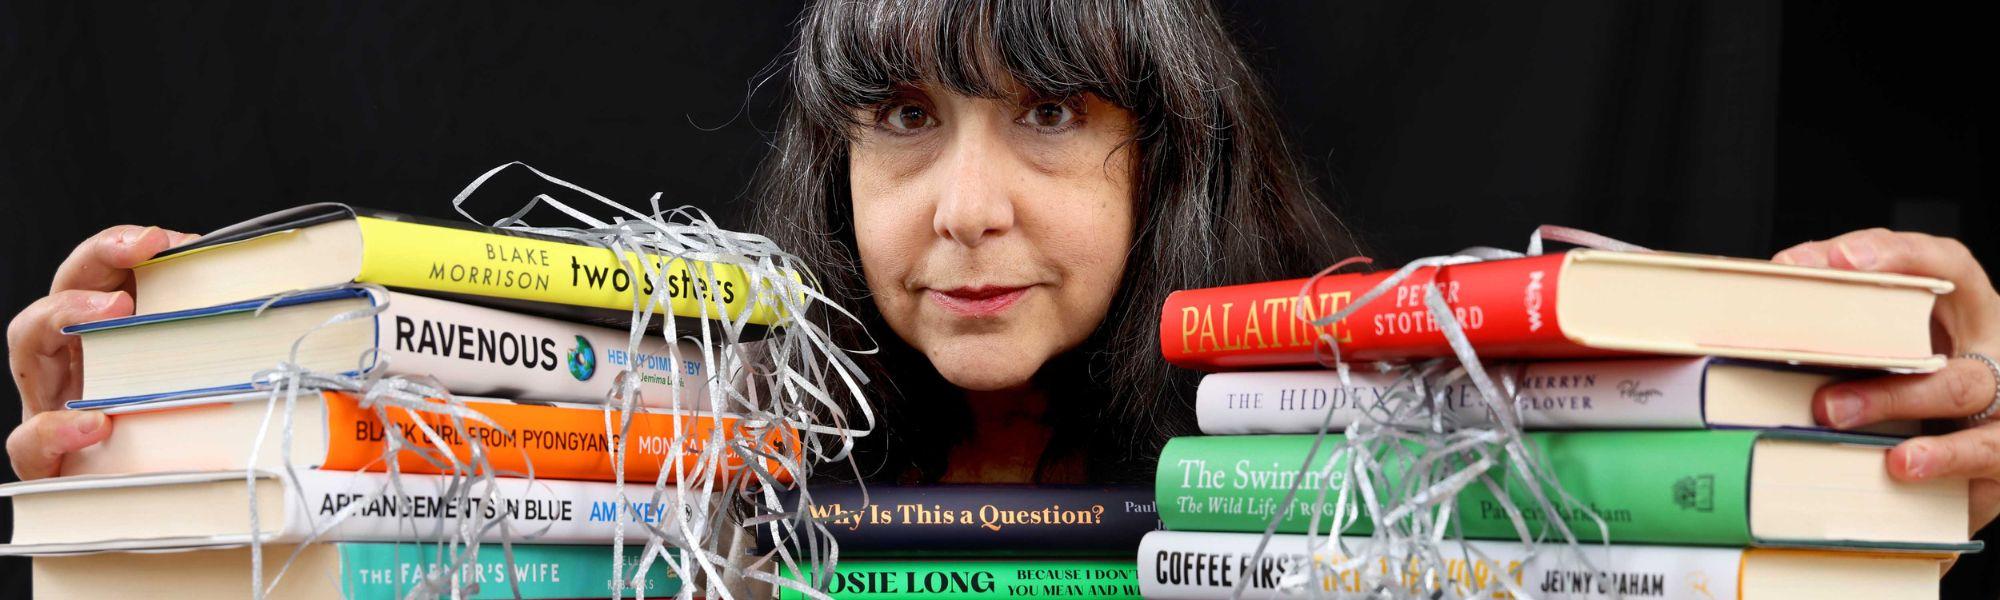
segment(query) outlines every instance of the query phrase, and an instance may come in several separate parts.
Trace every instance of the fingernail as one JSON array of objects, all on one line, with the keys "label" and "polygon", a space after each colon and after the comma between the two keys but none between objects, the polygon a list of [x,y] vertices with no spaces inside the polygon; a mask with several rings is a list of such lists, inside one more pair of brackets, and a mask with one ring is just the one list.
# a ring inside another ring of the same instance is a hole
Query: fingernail
[{"label": "fingernail", "polygon": [[122,234],[120,238],[120,243],[128,246],[136,244],[142,238],[158,227],[149,226],[139,229],[129,229]]},{"label": "fingernail", "polygon": [[1920,479],[1925,477],[1930,467],[1926,459],[1928,451],[1923,443],[1907,443],[1904,448],[1904,471],[1911,479]]},{"label": "fingernail", "polygon": [[78,435],[87,435],[96,431],[101,428],[105,420],[104,414],[93,412],[87,412],[85,417],[77,421],[73,428]]},{"label": "fingernail", "polygon": [[1844,242],[1837,242],[1837,246],[1850,264],[1857,268],[1868,269],[1875,265],[1877,258],[1875,251],[1871,244],[1863,241],[1855,240]]},{"label": "fingernail", "polygon": [[1863,401],[1857,394],[1847,391],[1833,391],[1828,393],[1825,401],[1826,413],[1830,424],[1838,428],[1844,429],[1854,425],[1860,416],[1863,406]]},{"label": "fingernail", "polygon": [[1795,264],[1796,261],[1792,258],[1790,250],[1780,253],[1773,257],[1773,262],[1784,264]]},{"label": "fingernail", "polygon": [[104,292],[93,295],[89,301],[90,307],[95,310],[102,310],[110,307],[117,300],[118,292]]}]

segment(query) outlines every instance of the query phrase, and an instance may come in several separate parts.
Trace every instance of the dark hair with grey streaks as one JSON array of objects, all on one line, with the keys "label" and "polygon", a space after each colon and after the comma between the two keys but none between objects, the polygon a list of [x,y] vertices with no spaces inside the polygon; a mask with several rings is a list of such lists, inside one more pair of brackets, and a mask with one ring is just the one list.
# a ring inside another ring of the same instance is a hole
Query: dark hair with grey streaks
[{"label": "dark hair with grey streaks", "polygon": [[[1023,91],[1052,98],[1090,92],[1135,113],[1139,162],[1134,189],[1138,222],[1125,273],[1105,320],[1083,345],[1044,366],[1035,383],[1050,394],[1049,422],[1056,433],[1037,473],[1062,460],[1082,459],[1094,481],[1148,478],[1161,445],[1171,436],[1193,434],[1192,394],[1200,374],[1168,366],[1161,357],[1158,328],[1162,302],[1173,290],[1304,276],[1357,250],[1350,237],[1315,193],[1286,146],[1268,92],[1207,0],[822,0],[804,10],[785,69],[788,98],[754,194],[756,227],[812,265],[830,297],[846,302],[870,332],[889,332],[869,298],[855,249],[848,181],[848,145],[856,115],[890,99],[902,85],[929,84],[967,95],[993,98]],[[950,448],[968,435],[971,419],[961,391],[942,380],[925,358],[889,333],[874,338],[853,327],[836,333],[850,348],[880,344],[883,352],[866,361],[885,431],[864,440],[869,478],[933,480],[944,473]]]}]

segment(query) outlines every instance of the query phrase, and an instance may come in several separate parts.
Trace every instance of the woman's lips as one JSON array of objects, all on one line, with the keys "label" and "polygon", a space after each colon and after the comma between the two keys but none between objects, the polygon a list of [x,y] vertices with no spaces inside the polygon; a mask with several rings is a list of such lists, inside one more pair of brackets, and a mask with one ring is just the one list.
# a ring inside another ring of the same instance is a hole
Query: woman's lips
[{"label": "woman's lips", "polygon": [[1029,287],[982,286],[947,289],[928,289],[927,293],[931,299],[946,310],[964,317],[975,318],[984,318],[997,316],[1022,298]]}]

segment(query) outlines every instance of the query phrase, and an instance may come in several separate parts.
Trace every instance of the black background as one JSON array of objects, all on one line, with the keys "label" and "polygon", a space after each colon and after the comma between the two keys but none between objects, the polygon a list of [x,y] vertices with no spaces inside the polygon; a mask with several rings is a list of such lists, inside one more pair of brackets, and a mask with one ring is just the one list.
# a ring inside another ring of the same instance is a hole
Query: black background
[{"label": "black background", "polygon": [[[1223,12],[1275,90],[1292,141],[1342,217],[1389,264],[1472,245],[1520,248],[1538,223],[1573,225],[1650,247],[1760,257],[1797,242],[1875,225],[1959,236],[1989,265],[1996,264],[1996,215],[1979,181],[1988,160],[1979,147],[1994,65],[1978,15],[1885,4],[1571,0],[1464,2],[1363,0],[1304,4],[1224,1]],[[11,315],[45,292],[52,272],[78,240],[111,224],[141,223],[197,232],[298,203],[332,200],[446,218],[457,189],[487,168],[517,159],[636,206],[652,193],[711,210],[725,226],[741,223],[747,181],[763,151],[781,81],[759,86],[784,49],[798,5],[783,2],[530,4],[480,2],[219,2],[195,5],[0,2],[0,218],[0,310]],[[1948,597],[1993,597],[1992,569],[1977,555],[1947,580]],[[474,206],[487,220],[510,211],[541,188],[504,178]],[[0,573],[0,596],[25,597],[25,564],[11,560]],[[14,412],[0,410],[0,427],[11,428]]]}]

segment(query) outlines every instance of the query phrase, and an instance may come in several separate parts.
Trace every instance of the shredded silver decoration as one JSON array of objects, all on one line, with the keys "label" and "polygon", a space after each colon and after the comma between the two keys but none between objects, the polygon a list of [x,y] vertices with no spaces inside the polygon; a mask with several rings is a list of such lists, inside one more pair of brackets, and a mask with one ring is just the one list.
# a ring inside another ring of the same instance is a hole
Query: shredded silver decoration
[{"label": "shredded silver decoration", "polygon": [[[703,211],[690,207],[662,209],[658,192],[643,213],[516,161],[480,174],[451,201],[455,209],[477,223],[464,205],[494,175],[515,166],[597,202],[610,219],[601,219],[543,193],[506,218],[483,225],[563,238],[612,250],[633,282],[650,281],[651,296],[634,284],[627,353],[634,356],[646,335],[661,335],[676,362],[684,350],[675,340],[693,343],[706,365],[706,413],[738,418],[734,434],[714,426],[705,439],[691,439],[676,419],[672,445],[700,449],[691,468],[677,459],[646,487],[628,488],[624,467],[633,415],[643,404],[637,373],[628,368],[615,376],[603,402],[605,432],[610,437],[618,520],[610,555],[615,581],[637,586],[652,568],[666,568],[682,582],[678,598],[740,596],[735,584],[752,580],[825,600],[821,578],[836,566],[839,553],[826,526],[810,517],[808,482],[817,464],[850,462],[855,438],[872,432],[876,419],[861,387],[869,380],[848,355],[875,351],[839,347],[823,319],[856,317],[818,291],[811,271],[766,237],[719,228]],[[387,425],[393,410],[409,415],[423,443],[406,443],[401,435],[386,435],[380,459],[389,483],[312,528],[311,542],[381,495],[402,496],[398,459],[411,451],[448,477],[449,502],[497,501],[496,477],[534,478],[532,463],[525,473],[496,472],[476,436],[465,438],[469,456],[463,460],[420,416],[446,419],[461,432],[468,420],[500,428],[429,377],[379,377],[380,367],[358,376],[313,372],[296,364],[303,337],[293,345],[293,358],[259,374],[260,387],[269,391],[265,417],[248,462],[255,465],[270,427],[279,427],[285,470],[293,473],[291,416],[299,394],[330,390],[353,393]],[[505,514],[492,520],[474,513],[424,532],[412,525],[408,541],[437,544],[437,561],[407,594],[408,598],[462,597],[479,591],[478,582],[463,575],[475,564],[484,539],[499,539],[514,596],[512,545],[542,532],[510,530]],[[684,267],[711,290],[721,289],[716,265],[734,266],[747,275],[749,305],[768,303],[780,320],[752,331],[750,309],[727,315],[709,298],[696,302],[701,314],[688,317],[668,311],[668,266]],[[769,555],[753,563],[743,558],[751,539],[744,527],[768,527],[776,541]],[[285,574],[264,583],[263,538],[252,536],[254,597],[264,598]],[[532,226],[524,217],[543,204],[575,220],[572,226]],[[379,314],[388,301],[378,293],[376,306],[336,315],[315,329]],[[647,506],[669,505],[675,511],[651,522],[633,513],[633,496],[643,496]],[[255,469],[246,473],[253,531],[258,529]],[[795,432],[793,448],[766,448],[764,440],[780,432]],[[633,529],[638,560],[628,565],[626,527]],[[796,491],[798,510],[789,512],[779,499],[783,491]],[[385,359],[371,352],[359,358],[364,366]],[[613,598],[624,598],[625,586],[613,586]],[[790,481],[763,465],[774,462]]]},{"label": "shredded silver decoration", "polygon": [[[1521,431],[1517,371],[1489,372],[1480,361],[1461,324],[1433,281],[1424,284],[1424,304],[1454,356],[1406,363],[1374,362],[1367,367],[1399,375],[1383,403],[1369,408],[1336,440],[1326,438],[1333,413],[1330,406],[1300,472],[1279,506],[1295,508],[1301,482],[1326,481],[1313,492],[1313,507],[1326,506],[1329,493],[1334,496],[1330,514],[1315,509],[1308,514],[1308,552],[1316,558],[1283,574],[1277,593],[1322,597],[1322,591],[1342,589],[1323,576],[1353,573],[1365,598],[1476,598],[1504,593],[1516,598],[1535,598],[1508,573],[1481,587],[1469,579],[1471,565],[1493,562],[1472,545],[1459,544],[1453,557],[1439,550],[1441,540],[1463,541],[1454,531],[1456,496],[1469,486],[1484,486],[1507,513],[1519,540],[1529,550],[1524,564],[1544,552],[1561,552],[1564,559],[1593,572],[1598,570],[1564,514],[1587,516],[1606,548],[1611,542],[1606,521],[1566,491],[1552,469]],[[1321,365],[1337,371],[1347,386],[1353,366],[1344,360],[1329,326],[1345,319],[1422,270],[1483,261],[1541,255],[1544,238],[1601,249],[1646,251],[1639,247],[1578,230],[1544,225],[1531,235],[1526,254],[1484,247],[1411,261],[1332,315],[1309,315],[1307,298],[1321,278],[1366,258],[1346,259],[1314,275],[1301,289],[1294,316],[1311,324],[1321,337],[1316,349]],[[1469,382],[1492,415],[1492,419],[1466,419],[1447,410],[1450,391]],[[1275,511],[1251,560],[1261,561],[1270,539],[1291,509]],[[1367,537],[1342,537],[1365,513],[1374,526]],[[1526,490],[1532,501],[1521,507],[1508,490]],[[1243,597],[1249,579],[1240,579],[1231,597]]]},{"label": "shredded silver decoration", "polygon": [[[400,434],[385,435],[379,463],[387,474],[388,485],[373,489],[326,520],[314,522],[310,533],[285,562],[287,568],[300,551],[357,511],[383,497],[399,498],[408,496],[402,484],[400,462],[405,452],[411,452],[447,477],[445,496],[455,503],[499,503],[496,476],[520,476],[533,484],[532,463],[526,473],[502,472],[493,467],[483,444],[475,437],[467,437],[469,459],[461,459],[423,415],[443,416],[457,431],[464,431],[468,420],[505,432],[498,424],[470,408],[430,377],[380,377],[385,368],[353,370],[363,375],[330,374],[311,371],[297,364],[297,353],[307,336],[338,323],[375,317],[389,306],[379,287],[369,286],[377,299],[371,306],[334,315],[294,341],[287,360],[256,375],[253,380],[269,392],[266,411],[250,451],[246,476],[250,499],[253,597],[263,598],[281,581],[286,569],[281,568],[268,584],[264,583],[261,527],[255,469],[274,416],[278,415],[281,463],[289,485],[299,488],[293,456],[294,413],[299,395],[338,390],[356,395],[362,408],[373,413],[387,432],[392,432],[390,412],[399,411],[408,416],[427,446],[410,446]],[[482,511],[462,511],[465,516],[452,522],[439,521],[430,531],[421,531],[416,523],[410,524],[411,541],[434,541],[446,558],[414,583],[406,598],[459,597],[477,589],[477,583],[460,579],[475,562],[482,542],[495,529],[510,573],[513,567],[511,540],[517,536],[504,516],[488,519]],[[371,350],[361,355],[359,364],[386,367],[389,359]],[[271,297],[256,312],[261,312],[292,293]],[[300,514],[313,519],[314,507],[300,506]],[[520,592],[510,577],[508,582],[517,598]],[[520,532],[530,538],[542,532]]]},{"label": "shredded silver decoration", "polygon": [[[816,465],[850,461],[855,438],[873,431],[876,419],[862,389],[868,378],[847,355],[875,350],[842,348],[814,317],[857,319],[818,291],[809,269],[765,237],[723,229],[693,207],[663,209],[657,192],[644,213],[515,161],[485,172],[453,198],[453,207],[476,223],[464,204],[491,177],[514,166],[597,202],[607,221],[544,194],[489,226],[559,237],[612,250],[633,281],[652,281],[650,297],[633,284],[628,354],[656,330],[679,361],[680,341],[692,342],[709,366],[705,412],[739,417],[739,436],[712,427],[707,439],[693,440],[675,424],[674,445],[701,448],[691,469],[677,460],[646,488],[629,491],[623,468],[632,416],[643,405],[636,372],[618,372],[603,404],[605,431],[611,438],[619,523],[612,546],[614,580],[637,585],[652,568],[668,568],[682,583],[678,598],[739,596],[733,583],[748,579],[817,599],[840,554],[824,521],[811,518],[809,480]],[[1507,577],[1496,578],[1497,589],[1470,590],[1453,576],[1438,543],[1451,536],[1456,494],[1474,484],[1492,490],[1533,555],[1552,545],[1589,568],[1589,558],[1561,511],[1586,514],[1608,545],[1606,522],[1567,492],[1520,431],[1514,373],[1488,373],[1435,285],[1426,283],[1425,303],[1455,356],[1401,365],[1377,363],[1370,367],[1402,375],[1386,402],[1372,408],[1337,441],[1326,440],[1324,423],[1301,470],[1335,483],[1314,491],[1316,507],[1335,494],[1332,512],[1310,514],[1311,551],[1340,562],[1286,573],[1280,590],[1318,596],[1324,573],[1359,573],[1369,598],[1466,598],[1504,591],[1522,599],[1534,597]],[[295,346],[292,358],[258,375],[260,387],[269,391],[265,418],[249,456],[254,466],[270,427],[279,427],[284,470],[293,474],[291,416],[300,394],[329,390],[353,393],[386,424],[396,410],[411,418],[422,444],[387,434],[380,459],[389,483],[313,527],[308,544],[378,497],[403,497],[399,460],[409,451],[446,475],[453,502],[497,502],[499,476],[534,479],[532,465],[523,473],[497,472],[478,438],[466,438],[469,457],[462,459],[423,417],[443,418],[462,431],[468,420],[499,428],[429,377],[381,377],[379,367],[351,375],[318,373],[297,365]],[[489,538],[497,539],[512,574],[512,544],[541,532],[512,530],[507,518],[471,513],[423,532],[412,523],[409,541],[437,544],[436,562],[408,592],[406,598],[459,598],[478,592],[480,583],[464,576]],[[750,311],[723,315],[707,300],[693,318],[659,310],[668,301],[665,264],[679,259],[712,288],[720,285],[714,265],[740,267],[750,279],[749,298],[775,305],[781,320],[751,336]],[[1524,255],[1491,248],[1413,261],[1332,316],[1295,315],[1317,327],[1330,354],[1320,361],[1346,379],[1351,368],[1325,330],[1422,269]],[[1470,382],[1496,417],[1489,423],[1466,423],[1441,410],[1448,389]],[[1575,230],[1545,227],[1533,234],[1526,255],[1539,255],[1543,237],[1599,248],[1642,249]],[[265,598],[285,573],[264,582],[263,537],[252,536],[254,597]],[[739,558],[754,527],[768,528],[775,543],[754,563]],[[543,204],[575,220],[571,226],[532,226],[524,217]],[[652,523],[631,513],[633,495],[676,510]],[[797,431],[797,453],[765,448],[762,442],[773,429]],[[1349,543],[1340,536],[1363,512],[1375,523],[1371,537]],[[334,316],[318,328],[376,315],[387,305],[380,295],[375,306]],[[255,468],[246,472],[252,530],[258,532]],[[645,533],[633,543],[639,558],[627,576],[625,527]],[[1531,492],[1533,503],[1517,507],[1506,492],[1510,482]],[[1488,561],[1473,547],[1461,545],[1460,564]],[[1277,511],[1253,561],[1287,512]],[[1282,506],[1293,506],[1305,477],[1298,477]],[[797,492],[794,508],[780,501],[784,491]],[[1313,281],[1353,262],[1344,261],[1314,276]],[[776,462],[790,481],[762,465]],[[370,352],[359,364],[386,360]],[[1394,564],[1387,573],[1364,566]]]}]

